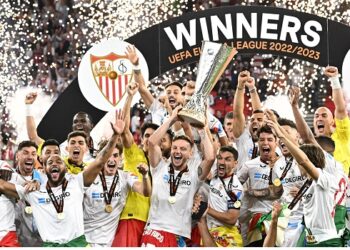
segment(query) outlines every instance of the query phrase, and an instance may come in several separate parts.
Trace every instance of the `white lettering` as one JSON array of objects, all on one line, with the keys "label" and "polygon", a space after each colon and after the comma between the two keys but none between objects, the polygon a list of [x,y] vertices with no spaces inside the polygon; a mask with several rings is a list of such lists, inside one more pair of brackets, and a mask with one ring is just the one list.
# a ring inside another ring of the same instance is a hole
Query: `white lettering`
[{"label": "white lettering", "polygon": [[225,21],[226,25],[224,25],[218,17],[219,16],[211,16],[212,32],[213,37],[213,41],[217,41],[219,40],[219,36],[218,31],[220,30],[227,40],[228,39],[233,39],[233,35],[232,24],[231,14],[225,14]]},{"label": "white lettering", "polygon": [[200,23],[201,27],[202,35],[204,41],[208,41],[210,40],[208,30],[206,19],[205,17],[201,18],[200,19]]},{"label": "white lettering", "polygon": [[250,38],[257,38],[257,13],[251,13],[251,21],[250,25],[248,21],[245,17],[243,13],[237,13],[236,20],[236,38],[239,39],[243,38],[243,26],[246,31],[249,34]]},{"label": "white lettering", "polygon": [[[319,22],[312,20],[308,21],[307,21],[304,26],[304,30],[306,34],[301,36],[301,40],[303,44],[309,47],[315,47],[319,44],[320,40],[320,35],[312,29],[313,26],[316,30],[317,31],[322,31],[322,26]],[[309,41],[308,36],[311,36],[312,40],[310,40]]]},{"label": "white lettering", "polygon": [[177,51],[183,49],[183,37],[184,37],[189,45],[190,46],[194,46],[196,43],[196,19],[193,19],[189,21],[189,31],[188,31],[183,23],[180,23],[176,25],[176,37],[170,27],[165,27],[164,30],[168,36]]},{"label": "white lettering", "polygon": [[261,31],[261,39],[268,39],[277,40],[278,36],[277,34],[273,33],[268,33],[268,30],[277,30],[278,26],[277,23],[271,23],[268,21],[273,20],[278,20],[279,18],[279,14],[265,14],[265,12],[262,16]]},{"label": "white lettering", "polygon": [[[298,39],[296,34],[299,30],[301,26],[301,23],[299,19],[295,17],[291,16],[284,16],[283,20],[282,25],[280,36],[280,40],[285,41],[286,41],[287,37],[287,34],[289,34],[292,42],[294,43],[298,43]],[[290,24],[293,24],[291,27]]]}]

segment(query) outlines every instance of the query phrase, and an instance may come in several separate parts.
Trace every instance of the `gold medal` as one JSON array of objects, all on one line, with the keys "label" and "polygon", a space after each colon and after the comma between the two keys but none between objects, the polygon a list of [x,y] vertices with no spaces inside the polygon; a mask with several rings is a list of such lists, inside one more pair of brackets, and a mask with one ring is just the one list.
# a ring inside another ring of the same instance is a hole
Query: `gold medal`
[{"label": "gold medal", "polygon": [[109,204],[108,203],[105,207],[105,211],[108,213],[111,213],[113,209],[111,205]]},{"label": "gold medal", "polygon": [[65,214],[62,212],[57,214],[57,218],[60,220],[63,220],[65,218]]},{"label": "gold medal", "polygon": [[30,206],[26,206],[25,209],[25,213],[28,214],[32,214],[32,207]]},{"label": "gold medal", "polygon": [[241,201],[237,200],[238,201],[235,201],[233,205],[234,205],[235,208],[240,208],[241,206]]},{"label": "gold medal", "polygon": [[170,204],[174,204],[176,201],[176,197],[174,196],[169,196],[168,200]]},{"label": "gold medal", "polygon": [[274,186],[278,186],[277,187],[281,185],[281,180],[278,178],[274,179],[273,182]]},{"label": "gold medal", "polygon": [[314,244],[312,243],[316,243],[315,237],[312,235],[307,235],[306,238],[307,243]]}]

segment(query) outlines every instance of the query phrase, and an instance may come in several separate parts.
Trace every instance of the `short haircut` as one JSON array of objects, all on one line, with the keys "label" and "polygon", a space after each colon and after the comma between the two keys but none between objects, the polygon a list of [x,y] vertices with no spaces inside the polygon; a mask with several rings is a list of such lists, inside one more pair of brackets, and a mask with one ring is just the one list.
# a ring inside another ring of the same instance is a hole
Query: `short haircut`
[{"label": "short haircut", "polygon": [[278,120],[278,124],[281,126],[288,126],[297,130],[297,128],[295,122],[294,122],[291,120],[283,118],[279,118]]},{"label": "short haircut", "polygon": [[271,110],[277,118],[278,120],[280,117],[280,116],[276,110],[271,109]]},{"label": "short haircut", "polygon": [[144,123],[141,128],[141,137],[143,137],[145,132],[148,128],[150,128],[154,130],[157,130],[159,126],[159,125],[152,123],[151,123],[147,122],[149,123]]},{"label": "short haircut", "polygon": [[33,148],[38,149],[38,147],[36,143],[32,141],[26,140],[24,141],[23,141],[19,143],[17,151],[19,151],[23,149],[25,147],[35,147]]},{"label": "short haircut", "polygon": [[[102,151],[103,149],[107,144],[109,140],[101,140],[98,145],[98,153]],[[120,156],[123,152],[123,145],[119,143],[116,143],[115,148],[117,148],[119,151]]]},{"label": "short haircut", "polygon": [[171,86],[174,85],[179,87],[181,91],[183,87],[183,85],[179,82],[176,81],[166,84],[164,89],[166,89]]},{"label": "short haircut", "polygon": [[168,129],[166,132],[166,134],[168,134],[171,141],[173,141],[174,134],[173,133],[171,129]]},{"label": "short haircut", "polygon": [[172,141],[174,142],[178,140],[184,140],[188,142],[190,144],[191,148],[192,148],[194,144],[188,136],[184,135],[179,135],[181,136],[175,136]]},{"label": "short haircut", "polygon": [[252,114],[258,114],[263,113],[265,112],[261,109],[257,109],[253,111]]},{"label": "short haircut", "polygon": [[86,144],[88,144],[87,139],[87,134],[83,131],[72,131],[74,132],[70,132],[68,135],[67,140],[69,142],[71,138],[75,137],[80,136],[84,138]]},{"label": "short haircut", "polygon": [[238,158],[238,152],[234,147],[230,146],[222,146],[219,150],[219,152],[227,152],[231,153],[234,157],[235,160],[239,159]]},{"label": "short haircut", "polygon": [[324,151],[319,147],[315,145],[311,144],[305,144],[301,146],[300,145],[300,149],[307,155],[308,159],[312,162],[315,167],[323,169],[325,166],[325,158]]},{"label": "short haircut", "polygon": [[315,138],[317,142],[322,148],[323,149],[329,153],[333,153],[335,149],[335,143],[332,138],[325,136],[317,136]]},{"label": "short haircut", "polygon": [[234,114],[233,111],[231,111],[227,113],[226,112],[225,119],[233,119],[234,118]]},{"label": "short haircut", "polygon": [[91,124],[93,124],[93,120],[91,115],[85,112],[81,111],[77,112],[73,117],[73,120],[75,116],[80,115],[86,115],[88,119],[89,119]]},{"label": "short haircut", "polygon": [[265,133],[272,134],[275,138],[276,140],[276,135],[274,134],[272,130],[268,125],[266,125],[262,126],[262,127],[258,129],[257,133],[257,137],[259,138],[261,133]]},{"label": "short haircut", "polygon": [[60,149],[60,145],[58,141],[54,139],[47,139],[47,141],[46,139],[42,145],[41,150],[42,152],[46,146],[57,146],[58,148],[59,149]]}]

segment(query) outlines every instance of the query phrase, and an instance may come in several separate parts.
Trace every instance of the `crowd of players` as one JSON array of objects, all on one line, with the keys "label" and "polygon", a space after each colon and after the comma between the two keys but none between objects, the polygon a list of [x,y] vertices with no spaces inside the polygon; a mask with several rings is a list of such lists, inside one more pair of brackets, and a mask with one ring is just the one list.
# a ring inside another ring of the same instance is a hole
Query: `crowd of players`
[{"label": "crowd of players", "polygon": [[[73,118],[72,131],[67,137],[67,142],[61,145],[54,139],[41,138],[37,133],[31,107],[36,98],[36,93],[29,93],[26,97],[26,120],[29,140],[20,143],[15,158],[16,165],[12,167],[1,161],[0,180],[0,246],[42,246],[57,247],[112,246],[125,247],[152,246],[167,247],[190,246],[346,246],[348,239],[347,208],[349,204],[347,192],[350,161],[350,126],[337,69],[333,67],[327,67],[325,73],[330,82],[335,108],[334,116],[326,107],[317,108],[314,117],[314,134],[307,125],[299,109],[299,90],[296,86],[290,89],[290,102],[296,122],[281,117],[273,110],[263,110],[254,80],[249,71],[240,71],[233,103],[233,112],[227,113],[223,124],[208,111],[205,127],[194,127],[178,118],[178,113],[194,92],[194,82],[189,82],[184,86],[177,82],[172,82],[165,87],[165,97],[154,98],[146,86],[138,64],[138,57],[133,47],[128,47],[126,55],[134,66],[134,81],[127,86],[127,100],[122,110],[116,111],[115,119],[111,126],[113,134],[109,140],[99,142],[97,153],[90,132],[94,124],[88,114],[79,111]],[[152,122],[144,123],[141,129],[141,145],[136,144],[130,129],[130,110],[133,97],[138,91],[152,116]],[[253,113],[248,122],[244,115],[244,95],[247,90],[251,96]]]}]

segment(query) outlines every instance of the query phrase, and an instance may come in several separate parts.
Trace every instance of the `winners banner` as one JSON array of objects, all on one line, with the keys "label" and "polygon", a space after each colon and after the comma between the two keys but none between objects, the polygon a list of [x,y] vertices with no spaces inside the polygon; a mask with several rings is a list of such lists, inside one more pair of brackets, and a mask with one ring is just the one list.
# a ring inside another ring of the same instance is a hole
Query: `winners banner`
[{"label": "winners banner", "polygon": [[[148,66],[150,79],[177,67],[198,61],[201,53],[200,49],[203,40],[223,43],[236,48],[240,54],[252,53],[281,55],[306,61],[322,66],[332,65],[337,67],[341,71],[344,60],[350,48],[350,27],[343,24],[314,15],[280,8],[251,6],[228,6],[190,13],[168,20],[144,30],[127,39],[126,42],[133,44],[143,54]],[[38,126],[38,133],[44,138],[55,138],[63,142],[71,129],[72,118],[76,112],[83,111],[89,113],[96,124],[104,116],[106,112],[95,107],[86,100],[79,87],[78,79],[75,79],[51,107]]]}]

